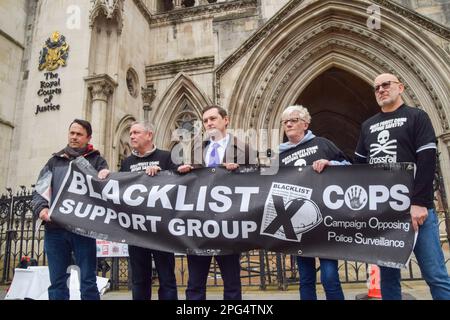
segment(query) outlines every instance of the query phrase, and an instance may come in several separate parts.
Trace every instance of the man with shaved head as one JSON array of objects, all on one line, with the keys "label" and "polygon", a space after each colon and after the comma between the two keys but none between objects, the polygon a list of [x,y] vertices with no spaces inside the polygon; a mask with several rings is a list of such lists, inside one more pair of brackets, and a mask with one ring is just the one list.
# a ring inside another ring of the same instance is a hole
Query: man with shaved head
[{"label": "man with shaved head", "polygon": [[[377,76],[374,82],[374,91],[377,102],[381,108],[380,112],[363,123],[355,154],[355,162],[372,164],[383,163],[412,162],[416,164],[416,171],[413,190],[411,190],[411,205],[410,212],[413,226],[418,235],[414,250],[423,277],[429,286],[433,299],[450,300],[450,281],[439,239],[438,219],[434,209],[433,194],[433,182],[436,165],[436,136],[429,117],[423,110],[405,105],[401,96],[404,90],[404,86],[395,75],[386,73]],[[400,269],[380,266],[382,298],[388,300],[401,300]]]}]

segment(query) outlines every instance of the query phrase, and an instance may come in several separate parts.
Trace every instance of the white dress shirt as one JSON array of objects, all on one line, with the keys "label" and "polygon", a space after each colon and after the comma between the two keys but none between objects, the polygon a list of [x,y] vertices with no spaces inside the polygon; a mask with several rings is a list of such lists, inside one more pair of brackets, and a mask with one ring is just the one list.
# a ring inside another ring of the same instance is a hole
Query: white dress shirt
[{"label": "white dress shirt", "polygon": [[225,151],[229,141],[230,137],[230,136],[228,133],[225,138],[221,138],[223,139],[217,141],[211,140],[210,141],[206,152],[205,159],[204,163],[208,164],[210,159],[210,155],[213,148],[214,147],[212,147],[214,143],[218,143],[219,144],[219,148],[218,146],[217,150],[219,154],[219,160],[220,158],[222,163],[225,155]]}]

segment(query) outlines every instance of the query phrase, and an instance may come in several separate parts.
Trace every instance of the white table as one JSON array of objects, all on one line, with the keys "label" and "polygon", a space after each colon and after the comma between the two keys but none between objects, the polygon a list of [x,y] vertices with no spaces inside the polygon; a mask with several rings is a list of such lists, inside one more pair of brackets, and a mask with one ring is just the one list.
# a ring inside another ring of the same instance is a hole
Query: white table
[{"label": "white table", "polygon": [[[29,267],[25,269],[16,268],[13,280],[9,289],[5,297],[5,300],[29,299],[38,300],[48,300],[48,288],[50,285],[49,271],[47,266],[36,266],[34,267]],[[73,266],[70,271],[70,282],[69,284],[70,300],[80,300],[80,287],[78,273],[76,266]],[[109,287],[109,279],[101,277],[97,277],[97,285],[101,296]]]}]

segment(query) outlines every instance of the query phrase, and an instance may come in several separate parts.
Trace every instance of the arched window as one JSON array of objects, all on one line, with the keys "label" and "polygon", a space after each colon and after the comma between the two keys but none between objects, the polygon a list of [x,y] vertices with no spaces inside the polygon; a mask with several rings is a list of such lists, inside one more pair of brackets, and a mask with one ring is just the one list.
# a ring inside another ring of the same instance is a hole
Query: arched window
[{"label": "arched window", "polygon": [[191,157],[192,156],[191,152],[194,145],[193,143],[195,138],[199,138],[198,136],[202,131],[202,125],[196,112],[189,101],[186,98],[182,103],[178,114],[174,121],[172,139],[172,143],[171,149],[176,158],[181,162],[186,163],[193,163]]}]

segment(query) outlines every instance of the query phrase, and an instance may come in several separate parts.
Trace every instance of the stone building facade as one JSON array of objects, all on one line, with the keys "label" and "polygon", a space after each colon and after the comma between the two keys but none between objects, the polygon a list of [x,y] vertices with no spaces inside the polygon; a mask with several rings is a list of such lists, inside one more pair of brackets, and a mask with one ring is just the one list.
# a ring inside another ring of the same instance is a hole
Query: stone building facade
[{"label": "stone building facade", "polygon": [[[202,107],[210,103],[220,104],[230,112],[232,128],[248,132],[264,128],[263,134],[257,131],[258,149],[263,159],[281,140],[279,122],[283,108],[290,104],[300,103],[308,107],[313,117],[312,128],[315,133],[332,140],[349,155],[353,154],[361,122],[378,111],[371,84],[376,74],[383,72],[396,72],[407,88],[403,98],[408,104],[419,106],[429,114],[439,140],[440,161],[446,185],[450,185],[450,2],[441,0],[352,0],[340,1],[318,0],[89,0],[2,0],[0,4],[0,144],[0,188],[28,186],[35,182],[38,172],[53,152],[58,151],[66,142],[67,127],[73,118],[86,118],[93,123],[93,143],[105,156],[113,169],[117,168],[121,158],[129,154],[128,131],[133,120],[148,119],[156,125],[156,142],[159,147],[169,149],[177,144],[179,129],[195,132]],[[49,53],[56,43],[61,56],[57,68],[51,70],[42,58],[42,52]]]}]

